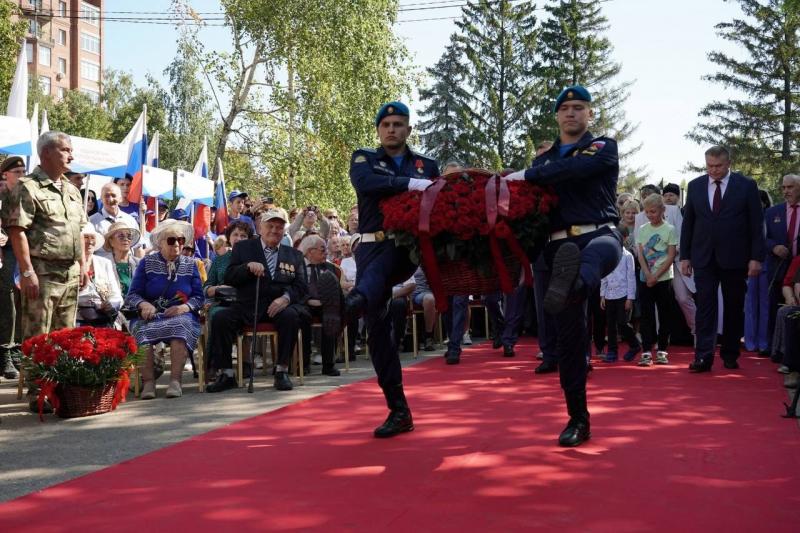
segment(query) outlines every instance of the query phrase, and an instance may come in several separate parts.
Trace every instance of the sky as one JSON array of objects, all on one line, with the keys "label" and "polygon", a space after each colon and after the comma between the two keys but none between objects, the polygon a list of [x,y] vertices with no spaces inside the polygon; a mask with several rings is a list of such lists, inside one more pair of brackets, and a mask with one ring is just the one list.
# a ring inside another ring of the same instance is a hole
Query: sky
[{"label": "sky", "polygon": [[[741,51],[717,36],[714,25],[742,15],[736,2],[720,0],[607,0],[601,6],[610,26],[606,35],[613,45],[612,58],[623,66],[618,81],[632,81],[630,96],[624,106],[628,120],[639,126],[629,144],[620,146],[621,153],[640,143],[642,148],[631,159],[631,168],[644,167],[649,174],[649,182],[679,182],[693,178],[695,174],[684,170],[687,163],[702,164],[705,147],[697,145],[684,137],[698,122],[697,113],[709,102],[726,97],[726,89],[701,78],[718,70],[707,58],[708,51],[716,50],[741,55]],[[175,34],[174,26],[105,21],[105,66],[131,72],[138,83],[144,84],[148,72],[163,80],[162,72],[175,55]],[[429,8],[462,3],[456,0],[447,3],[430,0],[400,0],[401,11],[395,29],[411,53],[415,67],[421,70],[436,64],[456,27],[453,18],[460,15],[460,7],[433,9]],[[135,15],[112,13],[126,11],[154,12],[165,12],[170,6],[169,0],[105,0],[107,17],[130,17]],[[206,27],[201,30],[201,37],[207,49],[229,49],[229,38],[225,27]],[[218,13],[221,9],[217,0],[192,0],[191,4],[197,12]],[[540,7],[545,1],[536,1],[537,11],[543,14]],[[142,38],[147,44],[143,46],[135,44]],[[412,100],[412,109],[420,102]],[[138,15],[145,18],[159,15]]]}]

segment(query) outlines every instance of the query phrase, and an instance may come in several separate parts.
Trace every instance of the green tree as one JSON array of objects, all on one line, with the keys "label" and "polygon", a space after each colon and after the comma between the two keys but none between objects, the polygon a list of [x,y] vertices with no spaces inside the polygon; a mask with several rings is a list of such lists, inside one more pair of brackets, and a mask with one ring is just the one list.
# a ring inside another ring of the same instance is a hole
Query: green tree
[{"label": "green tree", "polygon": [[457,46],[451,42],[436,65],[426,70],[432,81],[431,87],[420,90],[420,100],[427,103],[421,114],[424,118],[415,127],[423,133],[419,136],[427,153],[436,158],[443,164],[453,157],[471,166],[467,129],[470,118],[469,107],[470,95],[467,89],[467,80],[468,76],[461,52]]},{"label": "green tree", "polygon": [[314,2],[298,2],[290,0],[224,0],[223,5],[230,17],[238,22],[251,47],[263,46],[263,63],[246,107],[250,111],[241,115],[242,122],[234,129],[239,142],[247,145],[256,169],[267,168],[265,174],[270,192],[286,206],[314,203],[346,209],[354,202],[354,196],[348,177],[350,155],[356,147],[375,144],[374,113],[383,102],[408,94],[410,77],[405,66],[406,50],[393,34],[391,25],[396,20],[397,0],[318,0]]},{"label": "green tree", "polygon": [[[720,144],[731,148],[736,169],[752,176],[768,188],[773,187],[781,175],[796,170],[800,160],[797,147],[800,118],[797,107],[800,93],[800,12],[783,0],[737,0],[745,17],[716,25],[718,36],[740,46],[746,54],[740,59],[715,50],[707,56],[721,70],[703,78],[723,87],[731,97],[711,102],[699,112],[700,121],[687,137],[701,145]],[[703,167],[689,165],[689,168],[698,169]]]},{"label": "green tree", "polygon": [[[472,164],[489,168],[500,168],[504,166],[524,166],[530,155],[526,150],[525,126],[529,122],[539,89],[536,55],[536,45],[538,37],[537,20],[533,14],[535,6],[531,1],[515,2],[508,0],[471,0],[462,8],[462,17],[455,22],[458,29],[452,40],[464,58],[463,76],[470,81],[466,86],[470,96],[459,111],[468,114],[463,137],[471,150],[467,157]],[[449,80],[436,80],[445,83]]]},{"label": "green tree", "polygon": [[[607,18],[602,13],[601,0],[556,0],[545,6],[548,17],[543,26],[538,51],[542,66],[543,91],[535,121],[531,125],[530,137],[539,140],[556,137],[558,130],[553,117],[553,103],[562,89],[570,85],[580,84],[586,87],[592,94],[595,118],[590,128],[594,134],[614,137],[621,146],[634,132],[637,127],[625,118],[624,105],[629,95],[628,90],[632,82],[616,82],[621,69],[621,64],[613,60],[613,46],[605,35],[609,26]],[[620,149],[622,162],[640,149],[639,145]],[[634,174],[642,174],[641,169],[631,169]]]},{"label": "green tree", "polygon": [[110,138],[116,142],[121,142],[128,133],[138,119],[144,107],[147,106],[147,121],[148,133],[150,137],[158,130],[163,136],[168,130],[166,117],[167,113],[166,103],[167,94],[157,81],[151,76],[147,74],[146,83],[143,87],[136,86],[131,75],[127,73],[106,68],[103,75],[103,83],[101,93],[101,102],[111,121],[111,127]]},{"label": "green tree", "polygon": [[[0,102],[7,102],[8,100],[21,44],[26,33],[27,23],[19,17],[15,21],[11,16],[20,16],[19,7],[9,0],[0,0]],[[5,114],[5,107],[1,112]]]}]

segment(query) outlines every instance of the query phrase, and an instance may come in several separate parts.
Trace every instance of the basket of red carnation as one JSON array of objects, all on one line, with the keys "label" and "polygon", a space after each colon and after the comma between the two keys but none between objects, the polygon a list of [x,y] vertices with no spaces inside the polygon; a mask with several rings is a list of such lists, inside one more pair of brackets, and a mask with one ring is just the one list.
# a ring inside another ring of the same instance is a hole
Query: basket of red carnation
[{"label": "basket of red carnation", "polygon": [[397,245],[407,247],[412,261],[422,265],[440,310],[446,309],[447,295],[480,295],[496,291],[511,292],[522,274],[529,285],[533,278],[526,252],[545,237],[547,229],[547,215],[557,199],[551,190],[522,181],[510,182],[491,172],[477,169],[468,169],[439,177],[423,192],[411,191],[387,198],[381,204],[385,229],[394,236]]},{"label": "basket of red carnation", "polygon": [[129,373],[141,357],[133,337],[123,332],[108,328],[79,327],[63,329],[29,338],[22,345],[24,366],[29,379],[39,387],[38,399],[40,420],[45,400],[50,402],[59,416],[66,418],[80,417],[103,413],[115,409],[119,403],[124,402],[129,382]]}]

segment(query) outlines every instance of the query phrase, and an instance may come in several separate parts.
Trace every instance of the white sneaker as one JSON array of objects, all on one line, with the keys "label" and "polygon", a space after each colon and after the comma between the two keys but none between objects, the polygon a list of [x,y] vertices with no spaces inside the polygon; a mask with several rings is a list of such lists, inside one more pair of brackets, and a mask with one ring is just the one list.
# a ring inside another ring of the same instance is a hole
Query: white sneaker
[{"label": "white sneaker", "polygon": [[178,381],[170,381],[169,385],[166,392],[166,398],[177,398],[182,396],[182,390],[181,385]]},{"label": "white sneaker", "polygon": [[311,360],[312,364],[316,365],[320,365],[322,362],[321,354],[317,354],[313,356]]},{"label": "white sneaker", "polygon": [[469,334],[469,332],[465,332],[462,338],[462,344],[465,345],[472,345],[473,343],[471,338]]},{"label": "white sneaker", "polygon": [[148,400],[156,398],[155,387],[155,381],[148,381],[144,383],[141,391],[140,398],[142,400]]},{"label": "white sneaker", "polygon": [[655,365],[656,364],[661,365],[665,365],[669,364],[668,357],[668,353],[665,351],[658,351],[656,355]]},{"label": "white sneaker", "polygon": [[652,360],[652,356],[650,352],[646,352],[644,353],[643,353],[638,363],[638,366],[650,366],[653,364]]}]

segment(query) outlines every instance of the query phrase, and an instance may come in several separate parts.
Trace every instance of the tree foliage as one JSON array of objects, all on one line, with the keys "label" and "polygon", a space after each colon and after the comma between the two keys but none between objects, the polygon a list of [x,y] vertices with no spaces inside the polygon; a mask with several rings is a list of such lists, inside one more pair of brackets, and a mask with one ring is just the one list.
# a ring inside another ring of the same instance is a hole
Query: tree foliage
[{"label": "tree foliage", "polygon": [[[0,0],[0,102],[7,102],[8,100],[21,44],[26,33],[27,23],[22,19],[12,20],[12,15],[19,15],[20,11],[16,4],[8,0]],[[5,114],[5,107],[1,112]]]},{"label": "tree foliage", "polygon": [[238,21],[251,47],[262,46],[264,61],[259,77],[254,83],[259,90],[253,92],[246,106],[250,111],[236,131],[260,166],[270,191],[282,204],[290,206],[315,202],[344,208],[353,203],[354,196],[347,177],[350,155],[356,147],[375,144],[374,114],[382,102],[408,94],[409,78],[404,72],[405,49],[392,33],[391,25],[396,18],[397,0],[318,0],[314,2],[298,2],[290,0],[224,0],[223,5],[231,18]]},{"label": "tree foliage", "polygon": [[739,45],[746,55],[741,59],[716,51],[709,53],[708,58],[719,67],[719,71],[703,78],[725,88],[730,98],[714,101],[705,106],[698,114],[701,120],[687,136],[701,145],[719,144],[728,146],[732,151],[736,168],[754,177],[768,188],[773,187],[783,174],[797,170],[800,117],[798,110],[800,95],[800,14],[796,3],[783,0],[737,0],[745,16],[715,25],[718,35],[724,39]]}]

